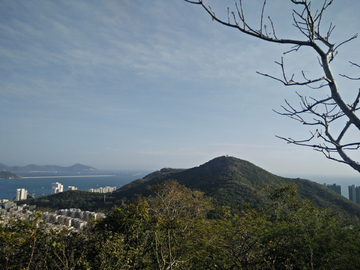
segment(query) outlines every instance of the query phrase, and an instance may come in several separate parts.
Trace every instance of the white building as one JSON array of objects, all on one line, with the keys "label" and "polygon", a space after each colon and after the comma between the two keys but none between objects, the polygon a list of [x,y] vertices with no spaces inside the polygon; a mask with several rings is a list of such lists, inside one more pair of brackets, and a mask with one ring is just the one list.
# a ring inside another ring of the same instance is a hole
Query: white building
[{"label": "white building", "polygon": [[27,199],[27,189],[26,191],[23,187],[22,189],[17,189],[16,196],[16,201],[24,200]]},{"label": "white building", "polygon": [[74,186],[68,186],[68,190],[78,190],[78,188]]},{"label": "white building", "polygon": [[89,191],[91,192],[100,193],[108,193],[112,192],[116,190],[116,186],[112,187],[108,186],[104,187],[100,187],[96,189],[91,188]]},{"label": "white building", "polygon": [[54,194],[58,193],[63,192],[63,185],[61,183],[57,182],[53,183],[52,182],[52,186],[51,193]]}]

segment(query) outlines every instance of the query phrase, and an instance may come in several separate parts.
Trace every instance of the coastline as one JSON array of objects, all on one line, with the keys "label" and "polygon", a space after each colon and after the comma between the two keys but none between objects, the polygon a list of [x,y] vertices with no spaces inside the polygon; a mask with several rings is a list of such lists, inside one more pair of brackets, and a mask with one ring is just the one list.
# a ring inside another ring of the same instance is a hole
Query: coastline
[{"label": "coastline", "polygon": [[113,177],[116,175],[76,175],[74,176],[44,176],[28,177],[22,177],[22,179],[29,179],[33,178],[31,179],[44,178],[65,178],[82,177]]}]

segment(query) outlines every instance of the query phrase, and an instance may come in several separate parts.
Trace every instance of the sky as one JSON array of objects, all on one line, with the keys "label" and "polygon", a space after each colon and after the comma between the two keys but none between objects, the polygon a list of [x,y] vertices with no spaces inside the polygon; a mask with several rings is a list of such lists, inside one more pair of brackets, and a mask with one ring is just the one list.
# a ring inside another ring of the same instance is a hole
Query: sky
[{"label": "sky", "polygon": [[[187,3],[182,0],[114,0],[100,1],[78,0],[46,1],[0,0],[0,162],[9,166],[34,164],[70,166],[79,163],[102,169],[138,169],[150,171],[165,167],[188,168],[198,166],[218,156],[227,155],[247,160],[272,173],[283,176],[325,175],[356,176],[357,172],[345,165],[328,160],[320,153],[308,148],[288,144],[274,135],[299,139],[308,138],[310,128],[272,112],[281,109],[285,98],[297,106],[298,100],[295,91],[305,94],[328,94],[328,89],[291,88],[271,79],[258,75],[258,71],[281,77],[281,69],[275,64],[291,46],[272,44],[253,38],[214,22],[200,6]],[[356,34],[360,28],[358,13],[360,1],[335,0],[323,19],[325,30],[331,21],[335,26],[331,41],[338,44]],[[264,11],[273,19],[278,37],[303,38],[292,25],[291,1],[271,0]],[[359,72],[349,61],[360,63],[359,38],[340,47],[332,66],[334,73],[358,77]],[[322,74],[314,52],[306,48],[284,56],[287,70],[299,77],[302,69],[309,75]],[[251,24],[259,25],[262,1],[244,0],[245,14]],[[338,76],[338,82],[344,96],[350,100],[357,92],[360,83],[343,79]],[[219,17],[227,18],[227,7],[234,8],[234,1],[213,1],[208,2]]]}]

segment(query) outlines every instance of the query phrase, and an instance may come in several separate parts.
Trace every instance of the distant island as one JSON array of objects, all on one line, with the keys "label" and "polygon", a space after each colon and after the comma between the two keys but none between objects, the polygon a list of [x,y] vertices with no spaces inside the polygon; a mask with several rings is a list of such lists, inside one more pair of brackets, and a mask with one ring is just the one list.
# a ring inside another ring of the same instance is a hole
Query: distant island
[{"label": "distant island", "polygon": [[66,173],[92,173],[99,172],[99,170],[93,167],[83,165],[78,163],[74,165],[68,167],[64,167],[55,165],[50,165],[40,166],[32,164],[31,165],[23,166],[16,166],[10,167],[4,164],[0,164],[0,171],[9,171],[17,173],[22,173],[43,172],[50,172],[55,173],[53,172]]},{"label": "distant island", "polygon": [[0,174],[0,179],[21,179],[22,177],[14,172],[10,171],[1,171]]}]

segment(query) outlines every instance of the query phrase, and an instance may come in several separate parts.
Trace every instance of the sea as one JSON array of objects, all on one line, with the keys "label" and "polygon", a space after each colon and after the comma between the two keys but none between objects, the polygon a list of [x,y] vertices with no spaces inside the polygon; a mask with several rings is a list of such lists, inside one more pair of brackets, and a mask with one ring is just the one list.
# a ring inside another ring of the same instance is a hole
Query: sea
[{"label": "sea", "polygon": [[25,173],[17,173],[24,178],[20,179],[0,179],[0,200],[3,199],[13,200],[15,198],[17,189],[22,188],[26,189],[28,193],[38,197],[45,195],[51,194],[51,189],[52,183],[57,182],[62,183],[64,191],[68,190],[68,186],[75,186],[79,190],[89,191],[92,188],[96,189],[96,188],[108,186],[119,188],[135,180],[143,177],[150,172],[130,171],[102,171],[99,173],[79,173],[75,174],[65,173],[51,173],[47,172]]}]

